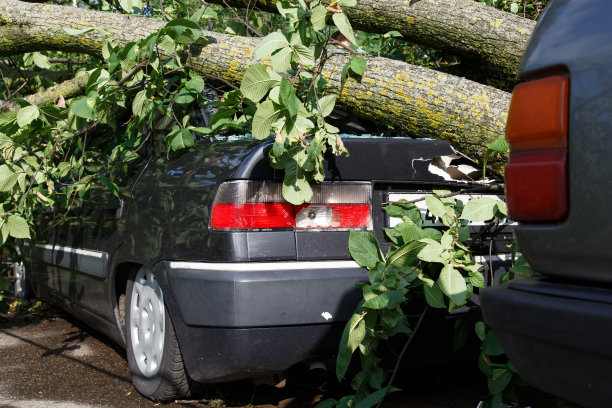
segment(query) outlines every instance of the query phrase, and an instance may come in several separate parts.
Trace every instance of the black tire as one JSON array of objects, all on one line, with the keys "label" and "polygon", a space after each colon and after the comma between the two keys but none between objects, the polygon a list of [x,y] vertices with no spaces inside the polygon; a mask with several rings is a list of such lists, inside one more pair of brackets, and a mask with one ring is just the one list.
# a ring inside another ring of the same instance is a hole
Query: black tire
[{"label": "black tire", "polygon": [[[163,301],[163,295],[158,285],[161,300],[157,309],[151,307],[151,315],[157,313],[158,318],[163,311],[163,323],[156,327],[163,327],[163,334],[156,334],[156,338],[163,338],[163,344],[160,359],[154,349],[150,361],[141,350],[143,346],[139,346],[139,331],[144,329],[138,327],[139,324],[144,327],[144,323],[135,322],[138,310],[142,311],[143,305],[139,310],[133,307],[138,305],[143,291],[143,275],[147,284],[157,284],[150,269],[143,266],[137,271],[131,273],[127,283],[125,305],[125,327],[127,360],[134,386],[143,396],[155,401],[170,401],[190,397],[191,395],[192,382],[186,373],[181,353],[172,322]],[[147,331],[151,333],[151,329],[147,327]],[[149,295],[149,305],[151,303]],[[155,360],[155,364],[150,362]]]}]

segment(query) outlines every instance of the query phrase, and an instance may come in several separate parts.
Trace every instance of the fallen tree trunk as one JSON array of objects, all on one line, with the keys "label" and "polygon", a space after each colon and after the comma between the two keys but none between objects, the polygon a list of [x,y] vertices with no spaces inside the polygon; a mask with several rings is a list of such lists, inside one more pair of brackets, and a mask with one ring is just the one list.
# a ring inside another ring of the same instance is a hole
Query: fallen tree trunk
[{"label": "fallen tree trunk", "polygon": [[[472,81],[397,61],[376,57],[367,57],[367,68],[361,83],[349,79],[342,88],[340,79],[341,71],[349,56],[338,51],[326,62],[322,74],[339,93],[337,107],[363,117],[373,119],[398,128],[406,128],[419,137],[445,139],[465,153],[474,156],[482,155],[486,145],[503,134],[509,99],[508,93]],[[102,28],[111,34],[118,43],[123,45],[156,31],[165,25],[163,21],[150,18],[93,11],[61,6],[33,4],[10,0],[1,0],[0,35],[2,39],[1,56],[34,51],[53,50],[74,51],[99,57],[105,40],[103,35],[94,30],[79,36],[69,35],[63,28]],[[245,70],[251,62],[252,53],[259,39],[240,37],[204,31],[209,43],[197,50],[193,49],[189,64],[209,75],[222,78],[235,85],[239,85]]]},{"label": "fallen tree trunk", "polygon": [[[521,58],[536,22],[511,13],[502,11],[471,0],[383,0],[360,0],[355,7],[344,7],[343,10],[355,28],[368,32],[383,33],[394,30],[400,32],[406,40],[444,50],[485,65],[487,70],[495,73],[497,77],[514,78],[517,74]],[[253,0],[208,0],[212,3],[225,4],[237,7],[253,7]],[[263,10],[276,11],[276,0],[257,0],[255,4]]]}]

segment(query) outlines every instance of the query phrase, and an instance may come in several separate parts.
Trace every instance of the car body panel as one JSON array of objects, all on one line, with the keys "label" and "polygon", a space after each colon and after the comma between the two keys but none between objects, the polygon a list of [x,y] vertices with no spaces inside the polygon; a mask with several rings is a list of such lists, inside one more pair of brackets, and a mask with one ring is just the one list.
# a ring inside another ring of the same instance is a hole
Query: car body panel
[{"label": "car body panel", "polygon": [[612,3],[607,0],[553,0],[537,25],[523,59],[520,75],[525,81],[560,73],[568,76],[570,85],[568,123],[568,168],[569,210],[567,218],[557,223],[519,223],[515,230],[518,248],[525,256],[535,271],[545,276],[481,291],[484,320],[489,324],[520,374],[532,385],[587,407],[607,407],[612,396],[612,356],[609,345],[612,310],[612,252],[609,247],[612,230],[609,214],[612,197],[610,178],[612,151],[612,24]]},{"label": "car body panel", "polygon": [[612,43],[612,28],[609,23],[612,12],[612,3],[606,0],[569,1],[565,0],[555,0],[548,7],[536,28],[523,58],[520,76],[526,79],[543,74],[560,67],[569,74],[570,81],[569,150],[569,214],[565,220],[557,224],[521,224],[515,230],[522,251],[536,271],[551,275],[612,282],[612,276],[609,266],[612,261],[612,253],[609,249],[609,238],[612,234],[612,223],[601,222],[609,217],[609,204],[612,200],[608,169],[612,151],[609,125],[612,121],[612,100],[609,96],[609,91],[612,87]]}]

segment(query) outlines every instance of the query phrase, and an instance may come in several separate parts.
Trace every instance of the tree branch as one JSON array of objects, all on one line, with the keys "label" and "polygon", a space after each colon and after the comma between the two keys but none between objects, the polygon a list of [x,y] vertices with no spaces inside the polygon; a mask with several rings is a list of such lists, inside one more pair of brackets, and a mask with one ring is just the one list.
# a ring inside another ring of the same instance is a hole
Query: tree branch
[{"label": "tree branch", "polygon": [[[500,77],[512,78],[516,77],[522,55],[527,45],[528,40],[535,26],[535,22],[512,13],[502,11],[472,0],[438,0],[434,1],[396,0],[360,0],[355,7],[342,7],[343,11],[351,21],[354,28],[375,33],[400,32],[405,40],[444,50],[468,59],[478,61],[489,72],[501,73]],[[246,8],[253,0],[208,0],[208,2]],[[276,0],[257,0],[257,6],[263,10],[276,12]],[[333,1],[322,0],[323,4],[327,5]]]},{"label": "tree branch", "polygon": [[[85,74],[63,82],[34,94],[28,96],[23,99],[34,105],[40,106],[54,103],[61,94],[66,99],[81,95],[85,90],[89,75]],[[4,100],[5,101],[0,101],[0,113],[19,109],[20,105],[16,102]]]},{"label": "tree branch", "polygon": [[[345,111],[401,129],[406,129],[414,136],[447,140],[459,150],[473,157],[483,156],[487,145],[503,135],[510,96],[506,92],[461,78],[402,62],[379,57],[366,56],[367,68],[360,83],[349,77],[343,86],[341,82],[341,71],[351,57],[346,52],[333,52],[320,73],[330,85],[330,92],[338,94],[337,107]],[[158,19],[79,9],[77,14],[72,7],[31,4],[13,0],[0,0],[0,6],[5,8],[0,17],[0,35],[7,40],[0,50],[0,56],[39,50],[66,50],[100,56],[105,37],[96,29],[78,36],[69,35],[63,28],[105,28],[120,46],[146,36],[164,27],[164,22]],[[245,71],[250,64],[253,52],[260,39],[240,37],[204,31],[208,43],[204,46],[193,45],[186,63],[209,75],[219,77],[239,87]],[[269,58],[262,61],[269,66]]]}]

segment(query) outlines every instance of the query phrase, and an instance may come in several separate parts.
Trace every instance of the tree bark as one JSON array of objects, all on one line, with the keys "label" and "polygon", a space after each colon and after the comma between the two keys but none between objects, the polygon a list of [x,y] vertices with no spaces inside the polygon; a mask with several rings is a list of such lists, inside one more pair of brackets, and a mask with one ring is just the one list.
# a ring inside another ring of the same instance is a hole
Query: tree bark
[{"label": "tree bark", "polygon": [[[34,105],[40,106],[55,103],[60,96],[60,95],[67,99],[83,94],[85,90],[89,76],[88,74],[84,74],[69,80],[65,81],[24,98],[25,100]],[[19,109],[20,105],[16,102],[4,100],[5,101],[0,101],[0,113]]]},{"label": "tree bark", "polygon": [[[482,156],[487,144],[503,134],[509,102],[509,93],[461,78],[405,63],[384,58],[368,56],[366,72],[361,82],[349,79],[342,88],[340,79],[342,69],[350,56],[338,51],[325,63],[322,74],[338,91],[337,106],[343,110],[399,128],[409,129],[416,136],[448,140],[455,147],[471,156]],[[61,6],[32,4],[11,0],[0,0],[0,56],[10,55],[34,51],[53,50],[74,51],[100,57],[105,38],[96,30],[77,36],[67,34],[63,28],[104,28],[121,45],[148,35],[164,26],[164,21],[149,18],[108,13]],[[209,75],[222,78],[235,85],[239,85],[259,39],[240,37],[204,31],[209,44],[192,48],[188,63]]]},{"label": "tree bark", "polygon": [[[395,30],[401,33],[406,40],[444,50],[484,65],[487,71],[494,73],[496,77],[516,78],[522,55],[535,25],[534,21],[470,0],[360,0],[355,7],[344,7],[343,10],[355,28],[368,32],[383,33]],[[212,3],[223,4],[239,7],[253,6],[253,0],[208,0]],[[276,11],[276,0],[257,0],[255,4],[263,10]],[[323,0],[327,5],[330,0]]]}]

